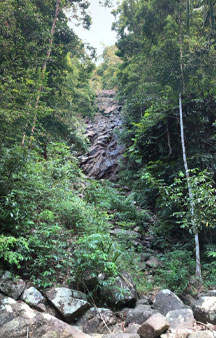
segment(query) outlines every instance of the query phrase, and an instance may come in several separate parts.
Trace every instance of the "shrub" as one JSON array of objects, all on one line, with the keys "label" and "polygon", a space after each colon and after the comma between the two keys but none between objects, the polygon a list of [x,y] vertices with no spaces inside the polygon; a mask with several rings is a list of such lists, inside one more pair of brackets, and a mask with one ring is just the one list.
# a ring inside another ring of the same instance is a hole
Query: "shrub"
[{"label": "shrub", "polygon": [[191,271],[195,270],[194,265],[195,267],[194,259],[192,259],[192,252],[185,250],[176,250],[166,254],[162,257],[163,267],[159,269],[157,269],[157,273],[156,280],[160,286],[170,289],[177,294],[182,294],[189,284],[191,276]]}]

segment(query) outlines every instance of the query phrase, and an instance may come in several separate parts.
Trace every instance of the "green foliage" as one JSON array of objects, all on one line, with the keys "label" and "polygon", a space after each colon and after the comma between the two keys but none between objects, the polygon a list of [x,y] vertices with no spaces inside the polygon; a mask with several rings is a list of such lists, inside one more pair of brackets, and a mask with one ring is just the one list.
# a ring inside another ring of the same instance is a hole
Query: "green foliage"
[{"label": "green foliage", "polygon": [[[190,198],[187,192],[186,181],[185,175],[181,172],[180,172],[178,177],[175,179],[173,184],[168,187],[164,187],[164,193],[162,198],[165,202],[164,204],[162,201],[161,205],[173,210],[174,205],[177,211],[172,215],[176,216],[180,223],[182,228],[187,228],[190,233],[194,233],[197,228],[200,232],[204,227],[214,228],[216,227],[215,210],[215,203],[216,201],[214,183],[212,177],[207,171],[190,170],[190,180],[192,191],[193,196],[194,214],[193,219],[191,218],[190,205]],[[196,229],[194,229],[194,224],[196,225]]]},{"label": "green foliage", "polygon": [[0,235],[0,258],[5,262],[10,265],[14,265],[20,268],[21,266],[20,264],[24,259],[23,255],[20,252],[22,249],[23,246],[27,251],[28,249],[28,244],[27,242],[23,237],[17,238],[10,236]]},{"label": "green foliage", "polygon": [[176,251],[169,252],[162,257],[163,267],[158,269],[157,270],[157,275],[155,279],[160,286],[167,288],[180,295],[184,293],[185,290],[189,284],[191,277],[191,271],[194,271],[194,267],[195,265],[194,260],[190,251],[184,250],[174,250]]},{"label": "green foliage", "polygon": [[91,83],[92,87],[96,90],[114,89],[116,88],[118,84],[118,80],[117,75],[121,61],[119,57],[116,54],[117,49],[116,46],[108,46],[110,47],[105,47],[102,56],[102,62],[95,70],[93,74]]},{"label": "green foliage", "polygon": [[117,275],[118,270],[117,261],[121,253],[119,246],[112,240],[109,234],[101,233],[95,233],[90,235],[86,235],[80,238],[77,242],[77,248],[74,252],[75,266],[75,270],[77,278],[81,278],[86,271],[90,271],[91,275],[96,277],[99,273],[105,273],[107,277],[113,276]]},{"label": "green foliage", "polygon": [[137,208],[136,203],[134,198],[134,194],[125,195],[124,191],[122,191],[115,189],[115,186],[108,182],[99,183],[93,182],[89,184],[85,192],[85,198],[87,201],[95,204],[95,206],[102,208],[108,211],[114,216],[112,221],[121,226],[131,228],[131,226],[135,225],[142,227],[143,223],[150,220],[150,214],[145,210]]}]

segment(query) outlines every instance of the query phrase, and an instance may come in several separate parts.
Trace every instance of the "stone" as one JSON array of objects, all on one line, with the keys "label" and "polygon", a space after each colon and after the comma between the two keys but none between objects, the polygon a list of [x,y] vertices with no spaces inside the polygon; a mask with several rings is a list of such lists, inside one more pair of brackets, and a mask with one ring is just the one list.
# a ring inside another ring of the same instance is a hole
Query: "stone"
[{"label": "stone", "polygon": [[179,330],[181,331],[168,332],[164,334],[163,334],[159,337],[164,338],[187,338],[191,332],[191,329],[190,331],[186,330]]},{"label": "stone", "polygon": [[0,338],[24,338],[28,337],[35,338],[90,338],[90,336],[86,334],[74,327],[65,323],[58,319],[48,314],[41,313],[31,308],[25,303],[21,301],[15,301],[14,299],[0,295]]},{"label": "stone", "polygon": [[136,307],[139,305],[149,305],[149,301],[148,298],[140,298],[142,299],[138,299],[136,303]]},{"label": "stone", "polygon": [[216,324],[216,297],[212,296],[213,297],[205,296],[199,299],[194,303],[192,308],[194,312],[194,316],[196,320],[206,323],[207,322],[214,324]]},{"label": "stone", "polygon": [[207,331],[199,331],[191,333],[188,337],[189,338],[215,338],[216,335],[211,331],[209,330],[205,330]]},{"label": "stone", "polygon": [[113,331],[113,329],[118,322],[118,320],[114,313],[110,310],[105,308],[98,308],[92,307],[82,316],[78,322],[78,325],[82,326],[83,332],[91,334],[96,333],[97,333],[103,334],[111,332],[109,330]]},{"label": "stone", "polygon": [[125,329],[125,333],[137,333],[137,332],[141,325],[134,323],[130,325],[129,324],[128,328]]},{"label": "stone", "polygon": [[151,268],[155,269],[161,266],[161,261],[156,257],[152,256],[146,261],[146,265]]},{"label": "stone", "polygon": [[163,333],[167,331],[169,327],[166,317],[159,313],[152,315],[148,320],[144,322],[138,330],[137,332],[140,336],[142,338],[153,338],[158,337]]},{"label": "stone", "polygon": [[100,292],[101,296],[106,303],[110,306],[117,307],[122,307],[126,305],[134,306],[136,302],[137,298],[136,288],[133,282],[132,278],[130,274],[126,272],[122,272],[116,279],[114,283],[115,284],[110,285],[102,286]]},{"label": "stone", "polygon": [[29,287],[31,288],[26,289],[22,295],[21,299],[30,306],[35,308],[39,310],[46,311],[45,304],[44,306],[45,300],[45,299],[41,293],[35,288],[33,287]]},{"label": "stone", "polygon": [[134,309],[129,310],[129,311],[126,318],[126,325],[127,325],[131,323],[141,324],[144,322],[154,314],[159,312],[156,310],[152,309],[150,305],[139,305]]},{"label": "stone", "polygon": [[181,310],[177,310],[169,311],[166,316],[168,322],[170,326],[170,329],[178,329],[176,330],[185,329],[192,329],[194,325],[195,320],[194,319],[193,313],[191,309],[179,309]]},{"label": "stone", "polygon": [[171,291],[167,289],[164,289],[157,293],[157,294],[154,301],[153,306],[156,310],[158,310],[161,314],[165,315],[170,311],[174,310],[178,310],[186,308],[185,304],[181,301],[177,295],[176,295]]},{"label": "stone", "polygon": [[103,338],[140,338],[140,336],[136,333],[115,333],[113,334],[108,334],[103,336]]},{"label": "stone", "polygon": [[75,320],[88,310],[90,308],[90,304],[85,300],[79,298],[77,297],[81,297],[85,298],[84,294],[82,292],[62,287],[63,288],[54,288],[47,292],[46,295],[49,301],[59,312],[68,323],[69,323]]},{"label": "stone", "polygon": [[19,278],[15,278],[9,271],[5,271],[2,275],[1,279],[0,280],[0,291],[4,293],[6,295],[10,297],[15,299],[15,300],[19,299],[19,298],[25,289],[26,285],[25,281]]}]

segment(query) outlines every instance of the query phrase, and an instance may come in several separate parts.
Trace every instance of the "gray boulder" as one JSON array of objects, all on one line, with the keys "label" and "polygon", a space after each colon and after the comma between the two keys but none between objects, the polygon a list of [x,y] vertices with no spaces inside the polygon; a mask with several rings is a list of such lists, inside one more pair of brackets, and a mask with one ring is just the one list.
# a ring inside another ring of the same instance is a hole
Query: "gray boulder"
[{"label": "gray boulder", "polygon": [[128,325],[131,323],[141,324],[143,323],[154,314],[159,312],[156,310],[152,309],[150,305],[139,305],[134,309],[129,310],[129,311],[126,318],[126,325]]},{"label": "gray boulder", "polygon": [[79,317],[90,308],[90,304],[85,300],[81,299],[82,298],[86,298],[85,294],[79,291],[77,291],[62,287],[63,288],[54,288],[47,292],[46,295],[49,301],[59,312],[67,322],[71,322]]},{"label": "gray boulder", "polygon": [[158,337],[163,333],[167,331],[169,327],[166,317],[159,313],[152,315],[148,320],[144,322],[138,330],[137,332],[140,336],[142,338],[154,338]]},{"label": "gray boulder", "polygon": [[16,278],[8,271],[3,272],[5,273],[1,273],[0,286],[0,291],[4,293],[6,295],[15,299],[16,300],[19,298],[25,289],[26,285],[25,281],[21,279],[17,278]]},{"label": "gray boulder", "polygon": [[30,306],[34,308],[39,310],[40,311],[45,311],[46,309],[44,305],[45,301],[45,299],[41,293],[35,288],[33,287],[29,287],[31,288],[26,289],[22,295],[21,299]]},{"label": "gray boulder", "polygon": [[191,309],[179,309],[181,310],[177,310],[169,311],[166,316],[166,317],[171,329],[177,329],[175,330],[186,329],[192,329],[194,325],[195,320],[194,319],[193,313]]},{"label": "gray boulder", "polygon": [[203,296],[194,303],[192,308],[194,312],[195,319],[202,322],[206,323],[207,322],[214,324],[216,324],[216,297]]},{"label": "gray boulder", "polygon": [[111,310],[104,308],[98,308],[92,307],[94,308],[89,309],[80,319],[77,324],[82,327],[84,333],[85,332],[91,334],[96,333],[103,334],[111,332],[109,330],[113,331],[113,328],[117,325],[118,321],[117,317],[115,315]]},{"label": "gray boulder", "polygon": [[163,289],[165,290],[162,290],[158,293],[157,294],[154,301],[153,307],[161,313],[161,314],[166,315],[169,311],[176,310],[185,309],[186,307],[184,303],[180,300],[178,296],[177,296],[171,291],[167,289]]},{"label": "gray boulder", "polygon": [[24,338],[28,337],[35,338],[90,338],[90,336],[85,334],[81,331],[72,326],[71,326],[52,316],[47,314],[41,313],[32,309],[25,303],[21,301],[18,302],[11,298],[0,295],[0,338]]},{"label": "gray boulder", "polygon": [[136,307],[140,305],[149,305],[149,301],[147,297],[146,298],[142,298],[137,300],[136,305]]},{"label": "gray boulder", "polygon": [[131,305],[131,306],[135,305],[137,298],[136,288],[133,282],[132,278],[130,274],[126,272],[122,272],[116,279],[114,283],[115,284],[103,286],[101,289],[101,295],[104,300],[109,306],[120,307],[124,306],[125,305]]}]

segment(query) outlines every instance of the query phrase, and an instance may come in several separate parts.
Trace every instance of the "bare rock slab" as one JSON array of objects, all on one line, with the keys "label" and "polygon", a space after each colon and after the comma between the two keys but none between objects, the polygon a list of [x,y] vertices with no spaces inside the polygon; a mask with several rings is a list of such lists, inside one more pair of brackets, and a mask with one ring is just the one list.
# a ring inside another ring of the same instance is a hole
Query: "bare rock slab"
[{"label": "bare rock slab", "polygon": [[90,336],[85,334],[81,331],[74,327],[69,325],[54,317],[53,316],[36,311],[31,308],[25,303],[21,301],[15,301],[14,299],[0,295],[0,338],[24,338],[28,337],[35,338],[90,338]]},{"label": "bare rock slab", "polygon": [[85,300],[79,298],[86,298],[85,294],[81,292],[66,288],[62,287],[63,288],[54,288],[47,292],[46,295],[51,304],[56,308],[67,322],[70,322],[78,318],[90,308],[90,304]]},{"label": "bare rock slab", "polygon": [[164,289],[157,293],[157,294],[154,301],[154,308],[160,312],[161,314],[166,315],[169,311],[185,309],[186,307],[184,303],[180,300],[180,298],[171,291],[167,289]]},{"label": "bare rock slab", "polygon": [[154,338],[158,337],[163,333],[167,331],[169,327],[166,317],[159,313],[151,316],[148,320],[144,322],[138,330],[137,332],[140,336],[142,338]]},{"label": "bare rock slab", "polygon": [[130,324],[131,323],[142,324],[149,318],[154,314],[159,312],[156,310],[152,309],[150,305],[139,305],[134,309],[132,309],[128,311],[126,319],[126,325]]},{"label": "bare rock slab", "polygon": [[191,309],[179,309],[181,310],[177,310],[169,311],[166,316],[166,317],[171,329],[177,329],[175,330],[186,329],[192,329],[194,325],[195,320],[194,319],[193,313]]},{"label": "bare rock slab", "polygon": [[26,285],[25,281],[21,279],[16,279],[18,278],[13,277],[9,271],[5,271],[2,275],[2,276],[0,280],[0,291],[4,293],[6,295],[17,300],[21,295],[25,289]]},{"label": "bare rock slab", "polygon": [[196,320],[206,323],[207,322],[214,324],[216,324],[216,297],[215,297],[204,296],[197,300],[193,305],[194,316]]}]

